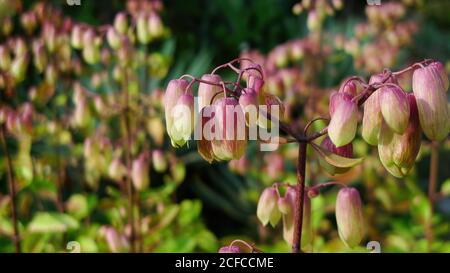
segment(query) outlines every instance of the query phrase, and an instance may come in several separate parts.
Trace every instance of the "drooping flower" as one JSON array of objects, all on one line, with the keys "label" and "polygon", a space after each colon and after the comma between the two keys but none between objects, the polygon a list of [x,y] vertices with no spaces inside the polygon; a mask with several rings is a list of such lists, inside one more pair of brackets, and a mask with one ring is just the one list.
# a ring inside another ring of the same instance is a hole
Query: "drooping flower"
[{"label": "drooping flower", "polygon": [[171,140],[175,147],[181,147],[189,140],[192,133],[194,129],[194,115],[195,117],[194,108],[194,97],[189,93],[185,93],[178,98],[177,102],[172,111],[173,123],[170,132]]},{"label": "drooping flower", "polygon": [[378,145],[378,139],[380,131],[382,119],[381,109],[379,101],[379,93],[380,92],[376,91],[365,101],[364,106],[364,113],[362,123],[362,136],[365,141],[371,145]]},{"label": "drooping flower", "polygon": [[409,122],[409,115],[410,111],[409,106],[409,102],[406,94],[400,87],[396,86],[385,86],[376,92],[379,92],[379,101],[382,115],[384,120],[389,127],[395,132],[399,134],[403,134],[407,127]]},{"label": "drooping flower", "polygon": [[336,201],[336,219],[338,230],[339,235],[341,239],[346,245],[350,247],[354,247],[360,243],[365,234],[365,229],[362,205],[359,193],[355,188],[349,187],[345,187],[340,190],[337,196]]},{"label": "drooping flower", "polygon": [[274,187],[270,187],[265,189],[262,193],[258,202],[257,211],[257,217],[265,227],[269,222],[274,228],[281,218],[281,214],[278,208],[278,201],[279,195],[277,191]]},{"label": "drooping flower", "polygon": [[245,128],[245,119],[243,111],[237,101],[233,98],[226,97],[228,98],[221,98],[214,103],[214,109],[215,113],[214,118],[214,131],[215,136],[212,142],[212,148],[215,160],[224,160],[239,159],[244,154],[247,144]]},{"label": "drooping flower", "polygon": [[142,191],[148,188],[149,184],[150,184],[149,169],[149,163],[146,154],[141,154],[138,158],[133,161],[132,165],[131,174],[131,178],[134,186],[137,191]]},{"label": "drooping flower", "polygon": [[354,139],[356,132],[358,117],[357,107],[356,103],[351,100],[351,96],[347,93],[333,93],[330,98],[330,107],[329,107],[331,119],[328,128],[328,134],[331,140],[337,148],[348,144]]},{"label": "drooping flower", "polygon": [[153,168],[154,168],[156,172],[162,173],[162,172],[166,171],[166,170],[168,166],[167,160],[162,150],[154,150],[152,153],[152,158]]},{"label": "drooping flower", "polygon": [[[381,124],[383,117],[381,112],[380,99],[380,90],[375,90],[368,99],[364,102],[364,113],[362,123],[362,136],[365,141],[371,145],[377,145],[380,132]],[[372,75],[369,81],[369,84],[380,83],[384,79],[385,75],[383,74],[376,74]],[[397,79],[391,77],[385,82],[395,84]]]},{"label": "drooping flower", "polygon": [[[176,79],[170,81],[166,89],[164,96],[164,108],[165,112],[166,128],[169,135],[172,141],[172,146],[177,147],[185,144],[182,140],[178,143],[173,141],[172,133],[172,129],[174,122],[173,112],[178,100],[181,96],[186,90],[186,89],[189,84],[189,82],[183,79]],[[187,92],[191,92],[188,89]]]},{"label": "drooping flower", "polygon": [[[294,221],[294,217],[296,197],[297,194],[294,187],[288,187],[284,196],[278,199],[278,208],[282,214],[283,226],[283,238],[289,245],[293,245],[293,238],[295,225]],[[305,192],[303,207],[302,235],[301,243],[301,247],[304,247],[311,243],[313,235],[312,233],[311,218],[311,200]]]},{"label": "drooping flower", "polygon": [[421,145],[421,135],[422,131],[420,125],[418,112],[414,95],[408,93],[408,99],[410,106],[410,115],[408,127],[404,133],[400,135],[393,131],[383,122],[378,145],[379,157],[384,167],[394,176],[400,178],[405,176],[413,166]]},{"label": "drooping flower", "polygon": [[431,140],[441,140],[447,137],[450,131],[450,112],[448,107],[446,90],[447,92],[449,84],[448,78],[442,65],[442,64],[435,62],[425,67],[414,70],[413,79],[413,91],[416,98],[419,115],[420,123],[425,135]]}]

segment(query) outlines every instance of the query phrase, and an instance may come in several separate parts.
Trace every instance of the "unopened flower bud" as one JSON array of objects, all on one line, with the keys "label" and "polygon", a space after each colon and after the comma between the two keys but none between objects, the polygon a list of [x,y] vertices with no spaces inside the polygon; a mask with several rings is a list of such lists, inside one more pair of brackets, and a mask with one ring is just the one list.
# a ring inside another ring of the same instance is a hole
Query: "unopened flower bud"
[{"label": "unopened flower bud", "polygon": [[108,114],[108,110],[107,106],[104,101],[102,97],[100,96],[95,96],[94,99],[94,106],[97,113],[102,117],[106,117]]},{"label": "unopened flower bud", "polygon": [[341,0],[332,0],[333,7],[337,10],[339,10],[343,8],[343,1]]},{"label": "unopened flower bud", "polygon": [[34,110],[32,103],[26,102],[21,109],[20,115],[20,119],[21,125],[25,131],[25,133],[30,134],[32,133],[33,126],[33,122]]},{"label": "unopened flower bud", "polygon": [[4,37],[6,37],[10,35],[12,31],[14,26],[11,17],[5,17],[0,20],[1,26],[0,28],[2,33]]},{"label": "unopened flower bud", "polygon": [[76,25],[73,26],[71,33],[71,45],[76,49],[81,49],[83,46],[83,31],[81,25],[76,24]]},{"label": "unopened flower bud", "polygon": [[164,27],[158,14],[151,12],[148,19],[148,28],[149,34],[152,39],[155,39],[161,37],[164,33]]},{"label": "unopened flower bud", "polygon": [[45,49],[44,43],[43,42],[39,40],[35,40],[33,43],[32,47],[33,51],[33,62],[36,68],[39,72],[43,72],[45,67],[46,67],[48,61],[47,56]]},{"label": "unopened flower bud", "polygon": [[229,165],[230,170],[239,174],[244,175],[246,174],[250,166],[250,163],[248,158],[244,155],[239,159],[230,160]]},{"label": "unopened flower bud", "polygon": [[400,178],[405,176],[413,166],[421,145],[421,130],[416,102],[415,98],[412,94],[408,94],[408,99],[410,106],[410,115],[408,127],[402,135],[395,133],[383,122],[379,140],[378,149],[380,159],[384,167],[394,176]]},{"label": "unopened flower bud", "polygon": [[[293,237],[295,225],[294,222],[294,215],[296,203],[296,197],[297,193],[294,187],[288,187],[284,197],[279,199],[284,201],[278,201],[278,206],[283,215],[282,214],[283,224],[283,238],[289,245],[293,245]],[[304,197],[303,208],[302,235],[301,247],[304,247],[311,243],[312,239],[311,210],[311,201],[306,193]]]},{"label": "unopened flower bud", "polygon": [[73,117],[73,121],[75,126],[80,127],[84,127],[88,122],[90,117],[88,104],[85,98],[83,98],[77,103],[75,103],[75,111]]},{"label": "unopened flower bud", "polygon": [[[206,105],[211,105],[212,101],[213,96],[216,100],[217,99],[224,96],[218,92],[222,92],[222,87],[214,85],[204,83],[200,83],[198,89],[198,104],[199,110],[203,109]],[[202,76],[201,80],[202,80],[215,83],[220,83],[222,80],[220,76],[215,74],[206,74]],[[218,93],[220,94],[216,95]]]},{"label": "unopened flower bud", "polygon": [[416,69],[413,74],[413,91],[416,98],[420,121],[420,124],[426,136],[431,140],[442,140],[447,137],[450,131],[450,113],[448,105],[446,92],[448,89],[449,83],[448,78],[443,67],[440,63],[435,62],[423,68]]},{"label": "unopened flower bud", "polygon": [[362,124],[362,136],[364,140],[368,143],[372,145],[378,145],[378,139],[380,131],[382,119],[381,109],[379,101],[379,92],[375,91],[364,103],[364,112]]},{"label": "unopened flower bud", "polygon": [[168,166],[168,164],[164,154],[162,150],[154,150],[152,153],[152,159],[153,167],[155,170],[155,171],[160,173],[165,172]]},{"label": "unopened flower bud", "polygon": [[27,46],[23,38],[18,38],[13,40],[15,41],[11,43],[14,48],[13,47],[13,51],[16,57],[21,57],[26,55],[28,50]]},{"label": "unopened flower bud", "polygon": [[132,181],[134,186],[137,191],[142,191],[147,189],[150,183],[149,170],[149,165],[147,157],[145,154],[141,154],[138,158],[133,161],[132,166],[131,175]]},{"label": "unopened flower bud", "polygon": [[109,27],[107,33],[107,39],[109,46],[113,49],[117,50],[121,45],[121,39],[120,35],[115,28],[111,27]]},{"label": "unopened flower bud", "polygon": [[120,235],[114,228],[110,227],[104,227],[104,228],[103,232],[110,250],[114,253],[123,252],[127,251],[129,247],[129,243],[124,235]]},{"label": "unopened flower bud", "polygon": [[11,74],[16,82],[20,82],[24,80],[25,78],[26,72],[28,65],[28,55],[27,55],[20,57],[16,57],[13,61],[11,65]]},{"label": "unopened flower bud", "polygon": [[[164,105],[166,124],[166,129],[172,140],[172,128],[174,123],[174,119],[173,114],[174,108],[178,101],[178,100],[185,91],[190,82],[183,79],[176,79],[170,81],[166,89],[164,97]],[[177,147],[178,145],[176,143],[172,142],[173,147]],[[184,146],[184,141],[183,144]]]},{"label": "unopened flower bud", "polygon": [[53,53],[56,48],[56,29],[54,25],[50,23],[46,23],[43,28],[43,35],[45,43],[49,52],[52,53]]},{"label": "unopened flower bud", "polygon": [[349,187],[345,187],[340,190],[337,196],[336,203],[336,219],[338,230],[339,235],[341,239],[347,246],[352,247],[358,245],[361,241],[365,234],[365,229],[364,224],[362,204],[359,193],[355,188]]},{"label": "unopened flower bud", "polygon": [[0,45],[0,69],[4,71],[10,70],[9,69],[11,65],[11,58],[10,53],[7,47],[3,45]]},{"label": "unopened flower bud", "polygon": [[84,33],[83,38],[83,49],[82,54],[84,59],[87,63],[92,65],[97,63],[99,61],[100,57],[100,49],[98,45],[96,45],[95,41],[96,39],[94,31],[91,28]]},{"label": "unopened flower bud", "polygon": [[28,11],[30,12],[23,13],[20,19],[22,26],[28,34],[32,33],[35,28],[37,23],[37,19],[36,14],[32,11]]},{"label": "unopened flower bud", "polygon": [[136,27],[138,41],[143,44],[148,44],[151,38],[149,32],[147,19],[147,15],[143,12],[142,12],[140,13],[139,13],[136,20],[137,20]]},{"label": "unopened flower bud", "polygon": [[117,31],[121,34],[126,34],[127,32],[128,26],[128,22],[127,17],[125,12],[121,12],[117,14],[114,21],[114,26]]},{"label": "unopened flower bud", "polygon": [[121,181],[127,174],[127,170],[125,166],[121,161],[119,158],[114,158],[111,162],[108,168],[108,173],[109,177],[115,181]]},{"label": "unopened flower bud", "polygon": [[265,189],[262,193],[258,202],[257,211],[257,217],[265,227],[269,222],[274,228],[281,218],[281,214],[278,208],[278,201],[279,195],[277,191],[274,187],[270,187]]},{"label": "unopened flower bud", "polygon": [[51,64],[47,66],[45,72],[45,79],[48,84],[53,85],[56,83],[57,77],[57,71],[53,64]]},{"label": "unopened flower bud", "polygon": [[406,94],[400,87],[392,86],[385,86],[376,92],[380,92],[379,97],[379,101],[382,115],[387,125],[396,133],[401,134],[405,131],[408,125],[409,121],[409,115],[410,111],[409,106],[409,102]]},{"label": "unopened flower bud", "polygon": [[189,140],[194,128],[194,99],[193,95],[189,93],[185,93],[180,96],[177,101],[176,105],[174,106],[172,114],[173,122],[170,132],[171,142],[177,147],[181,147]]},{"label": "unopened flower bud", "polygon": [[307,19],[307,26],[310,31],[313,32],[320,30],[322,24],[322,20],[316,10],[313,10],[309,11]]},{"label": "unopened flower bud", "polygon": [[331,140],[337,148],[345,145],[349,143],[354,139],[356,132],[358,117],[357,104],[339,94],[347,94],[345,93],[335,93],[330,99],[330,106],[331,120],[328,127],[328,134]]}]

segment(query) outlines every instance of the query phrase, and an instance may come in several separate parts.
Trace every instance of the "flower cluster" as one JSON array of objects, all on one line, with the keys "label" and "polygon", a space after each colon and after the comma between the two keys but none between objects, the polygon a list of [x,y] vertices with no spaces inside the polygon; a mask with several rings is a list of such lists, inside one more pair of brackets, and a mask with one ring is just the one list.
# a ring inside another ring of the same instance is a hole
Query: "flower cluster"
[{"label": "flower cluster", "polygon": [[411,44],[412,36],[417,32],[418,28],[417,23],[412,20],[403,20],[407,11],[407,7],[399,2],[389,2],[379,6],[373,6],[367,5],[366,10],[367,22],[357,24],[354,29],[355,35],[347,38],[340,34],[335,37],[335,44],[337,49],[341,49],[352,56],[354,60],[354,65],[356,69],[363,69],[370,73],[375,73],[386,67],[390,67],[395,64],[398,55],[403,46]]},{"label": "flower cluster", "polygon": [[[259,199],[257,209],[257,217],[264,226],[269,223],[273,228],[282,220],[283,230],[283,238],[289,245],[293,245],[294,221],[294,216],[296,197],[297,194],[295,186],[285,185],[285,191],[284,196],[280,196],[280,190],[281,184],[276,183],[271,187],[264,189]],[[303,235],[301,245],[304,247],[310,244],[312,239],[311,214],[311,201],[309,196],[305,195],[304,199],[303,226],[302,224]]]},{"label": "flower cluster", "polygon": [[[335,212],[339,236],[346,245],[350,247],[354,247],[358,245],[365,235],[365,223],[361,199],[359,193],[355,188],[343,186],[334,182],[329,182],[305,189],[307,193],[304,197],[303,204],[302,239],[301,243],[302,247],[306,247],[313,241],[313,232],[311,224],[311,199],[317,197],[321,188],[326,186],[337,185],[342,187],[339,191],[336,199]],[[296,186],[287,185],[276,183],[271,187],[264,189],[259,199],[257,209],[257,216],[261,223],[265,226],[269,223],[274,228],[282,218],[283,230],[283,238],[289,245],[293,245],[294,219],[294,215],[296,196]],[[282,197],[279,191],[281,187],[285,187],[285,193]]]},{"label": "flower cluster", "polygon": [[404,177],[412,167],[420,147],[422,129],[429,140],[442,140],[450,133],[449,122],[449,112],[446,97],[446,92],[448,88],[448,78],[442,64],[438,62],[425,62],[427,63],[415,64],[412,68],[419,67],[413,71],[413,94],[405,92],[398,84],[397,77],[400,73],[395,74],[387,73],[372,75],[368,86],[360,79],[347,81],[342,85],[339,91],[331,94],[329,110],[331,118],[328,128],[328,134],[331,141],[337,148],[346,146],[355,138],[358,120],[358,100],[362,93],[358,94],[354,81],[373,89],[371,94],[365,102],[362,124],[362,138],[371,145],[378,145],[380,160],[389,172],[397,177]]},{"label": "flower cluster", "polygon": [[[217,161],[224,161],[241,158],[245,152],[248,140],[275,141],[272,137],[268,138],[261,134],[262,129],[272,129],[271,132],[278,133],[274,128],[283,113],[282,103],[276,96],[266,93],[263,88],[264,84],[264,77],[262,67],[248,59],[240,58],[220,66],[214,70],[198,79],[189,75],[185,75],[178,79],[171,80],[167,86],[164,96],[164,105],[167,131],[173,147],[182,147],[190,140],[193,133],[196,141],[199,154],[208,162]],[[223,67],[229,67],[238,74],[236,82],[225,82],[215,71]],[[236,68],[233,64],[239,61],[244,61],[251,64],[240,69]],[[195,82],[199,83],[197,94],[197,98],[194,98],[192,86]],[[245,78],[246,82],[246,87],[240,86],[241,80]],[[256,135],[257,126],[260,130],[260,134]],[[183,78],[191,78],[190,82]]]}]

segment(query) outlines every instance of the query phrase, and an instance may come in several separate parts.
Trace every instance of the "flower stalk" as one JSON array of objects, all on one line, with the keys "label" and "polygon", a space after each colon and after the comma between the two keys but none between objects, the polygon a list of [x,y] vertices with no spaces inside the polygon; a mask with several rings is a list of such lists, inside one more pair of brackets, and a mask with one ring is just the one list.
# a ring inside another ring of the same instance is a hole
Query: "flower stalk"
[{"label": "flower stalk", "polygon": [[16,187],[14,179],[13,169],[11,157],[6,144],[6,138],[5,133],[6,129],[3,123],[0,127],[0,137],[2,145],[3,150],[6,158],[9,189],[9,193],[11,202],[11,209],[13,225],[13,241],[15,248],[16,253],[21,253],[21,244],[19,231],[17,214],[16,191]]}]

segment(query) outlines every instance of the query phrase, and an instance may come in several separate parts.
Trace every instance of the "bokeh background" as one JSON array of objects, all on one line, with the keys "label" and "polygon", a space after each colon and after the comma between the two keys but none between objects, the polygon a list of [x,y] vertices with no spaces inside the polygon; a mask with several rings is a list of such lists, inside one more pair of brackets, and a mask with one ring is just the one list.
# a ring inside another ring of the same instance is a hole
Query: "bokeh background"
[{"label": "bokeh background", "polygon": [[[241,160],[210,164],[199,157],[194,141],[182,149],[173,149],[165,131],[164,116],[161,100],[167,81],[187,73],[199,77],[221,64],[240,56],[249,57],[264,66],[267,91],[281,98],[286,108],[285,121],[298,128],[314,117],[327,115],[328,96],[347,76],[358,75],[366,78],[387,68],[395,70],[427,58],[440,60],[450,72],[450,2],[431,0],[381,1],[381,6],[369,7],[365,1],[228,0],[138,1],[80,1],[80,5],[70,5],[65,0],[39,1],[0,0],[0,110],[5,141],[0,153],[0,252],[14,252],[13,236],[14,228],[8,182],[8,155],[17,192],[15,200],[22,252],[71,252],[68,242],[78,242],[83,252],[131,252],[126,172],[127,162],[145,186],[134,190],[134,220],[140,235],[134,250],[148,252],[214,252],[235,239],[243,239],[268,252],[289,252],[290,246],[283,240],[282,227],[263,227],[256,217],[256,206],[261,190],[275,182],[295,183],[296,145],[285,145],[275,152],[260,152],[257,143],[250,143],[246,155]],[[450,252],[450,139],[437,144],[438,160],[435,192],[431,202],[429,197],[431,144],[425,137],[415,166],[405,179],[397,179],[388,174],[379,161],[376,147],[372,147],[361,140],[360,133],[354,143],[355,156],[365,157],[364,163],[344,175],[333,177],[326,174],[312,153],[307,165],[307,181],[309,185],[335,180],[358,187],[362,195],[368,233],[359,248],[348,249],[338,238],[334,213],[336,189],[328,188],[312,201],[314,241],[307,252],[368,252],[364,244],[373,240],[380,242],[383,252]],[[108,26],[115,25],[118,13],[127,11],[126,44],[114,49],[107,37]],[[138,38],[133,23],[142,11],[155,20],[146,40]],[[75,26],[80,26],[83,47],[76,46]],[[400,82],[406,91],[412,91],[408,76]],[[221,74],[226,80],[235,77],[229,70]],[[310,130],[318,130],[324,125],[319,122]],[[92,30],[93,36],[83,35]]]}]

